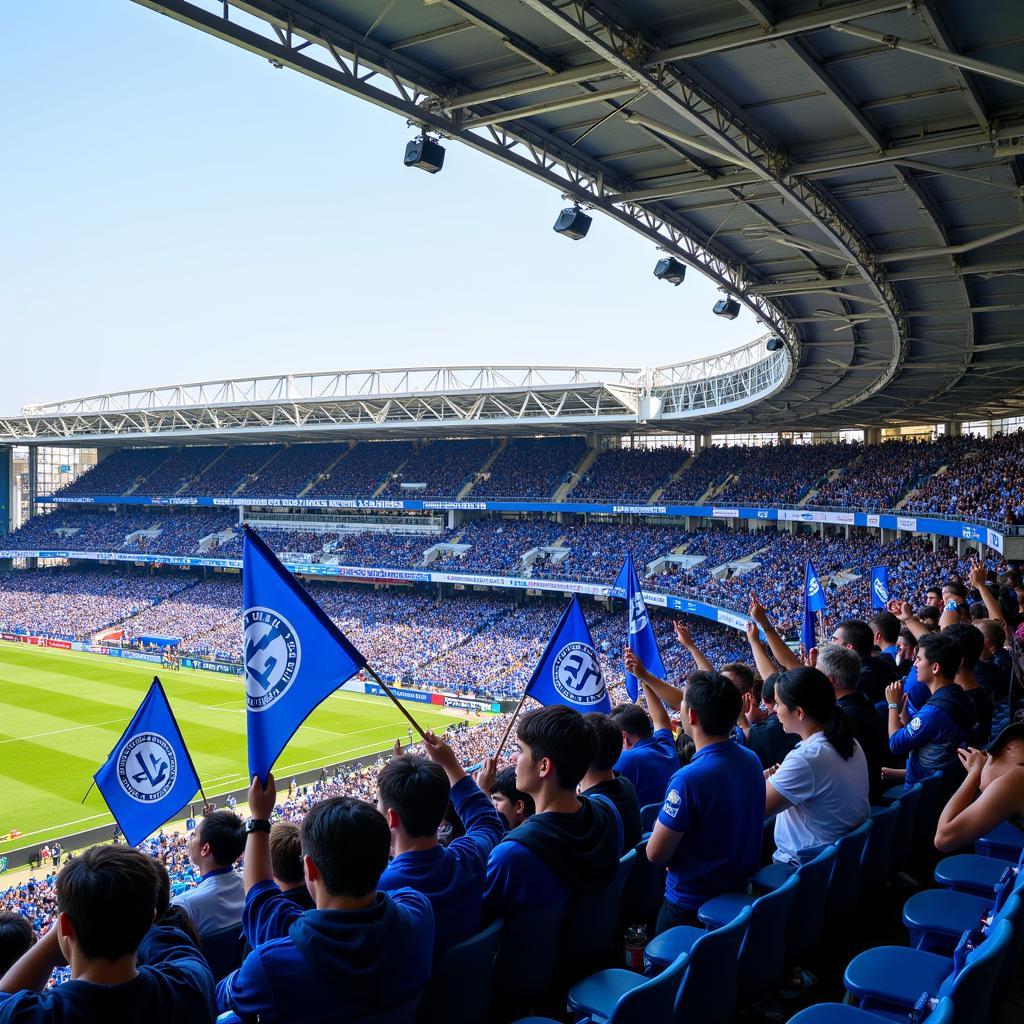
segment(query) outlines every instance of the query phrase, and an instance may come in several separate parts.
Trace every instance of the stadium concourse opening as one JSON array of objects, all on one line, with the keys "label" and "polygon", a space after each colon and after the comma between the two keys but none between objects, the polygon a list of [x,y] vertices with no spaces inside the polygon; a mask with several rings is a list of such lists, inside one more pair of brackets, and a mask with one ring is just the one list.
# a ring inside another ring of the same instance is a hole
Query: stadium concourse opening
[{"label": "stadium concourse opening", "polygon": [[[750,343],[714,357],[662,366],[443,366],[211,380],[37,404],[0,419],[0,767],[4,790],[0,873],[0,1020],[289,1021],[381,1024],[793,1020],[978,1024],[1019,1020],[1024,942],[1024,554],[1023,169],[1024,8],[1019,3],[733,0],[710,4],[454,0],[138,0],[142,5],[401,117],[417,132],[407,163],[447,174],[466,146],[549,184],[575,244],[610,219],[651,241],[660,275],[685,293],[694,269],[719,287],[718,316],[756,320]],[[316,708],[305,706],[271,776],[245,765],[252,718],[300,689],[315,637],[346,652],[345,680]],[[134,824],[193,770],[216,805],[185,805],[136,845],[81,834],[92,825],[113,832],[103,786],[77,801],[102,764]],[[303,620],[254,599],[252,551]],[[143,716],[153,693],[165,719]]]}]

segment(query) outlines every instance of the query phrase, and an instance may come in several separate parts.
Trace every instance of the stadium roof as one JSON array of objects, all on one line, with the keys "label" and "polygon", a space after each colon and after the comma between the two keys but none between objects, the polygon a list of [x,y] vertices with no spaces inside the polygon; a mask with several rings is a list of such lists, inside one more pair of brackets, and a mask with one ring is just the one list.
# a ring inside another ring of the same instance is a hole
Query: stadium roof
[{"label": "stadium roof", "polygon": [[[745,363],[746,383],[711,360],[701,364],[716,381],[701,404],[674,406],[663,374],[692,376],[692,369],[587,371],[529,414],[532,380],[558,377],[562,370],[528,369],[529,379],[475,367],[469,389],[442,378],[411,390],[433,407],[493,390],[513,426],[623,429],[617,419],[645,429],[700,431],[807,430],[998,417],[1021,411],[1024,390],[1024,7],[1018,0],[893,2],[889,0],[593,0],[571,3],[542,0],[136,0],[151,8],[398,114],[408,121],[503,161],[629,227],[705,274],[752,309],[765,330],[785,339],[783,353]],[[186,387],[177,408],[155,389],[34,408],[0,422],[0,432],[18,439],[173,436],[168,417],[181,410],[180,428],[195,435],[215,428],[194,423],[196,385]],[[245,406],[244,435],[261,434],[260,416],[288,402],[287,389],[264,402],[254,382],[217,382],[221,405]],[[391,423],[379,408],[397,397],[392,386],[370,387],[380,430]],[[608,422],[593,414],[597,394],[607,402]],[[112,421],[93,420],[105,401]]]}]

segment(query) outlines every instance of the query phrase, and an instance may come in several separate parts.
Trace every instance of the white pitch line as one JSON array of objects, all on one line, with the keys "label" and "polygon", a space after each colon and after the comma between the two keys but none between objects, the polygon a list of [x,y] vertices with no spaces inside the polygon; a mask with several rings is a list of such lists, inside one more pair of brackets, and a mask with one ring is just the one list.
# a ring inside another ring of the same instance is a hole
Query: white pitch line
[{"label": "white pitch line", "polygon": [[100,818],[107,817],[112,824],[113,821],[109,813],[101,813],[42,829],[38,829],[19,835],[18,840],[31,836],[49,834],[59,834],[61,830],[68,828],[70,826],[82,824]]},{"label": "white pitch line", "polygon": [[124,723],[126,718],[122,717],[121,718],[98,723],[92,723],[45,732],[22,737],[14,737],[0,741],[0,745],[11,743],[31,740],[65,733],[82,729],[97,728],[112,724]]}]

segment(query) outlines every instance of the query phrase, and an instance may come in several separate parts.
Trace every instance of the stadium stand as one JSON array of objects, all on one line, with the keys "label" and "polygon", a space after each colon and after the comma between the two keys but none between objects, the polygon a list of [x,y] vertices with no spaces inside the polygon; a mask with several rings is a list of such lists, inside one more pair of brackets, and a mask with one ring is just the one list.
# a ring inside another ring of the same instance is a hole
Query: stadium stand
[{"label": "stadium stand", "polygon": [[474,485],[471,493],[473,498],[507,499],[511,498],[544,499],[552,497],[557,487],[573,470],[582,458],[586,448],[584,439],[576,437],[550,438],[513,439],[495,460],[485,478]]},{"label": "stadium stand", "polygon": [[677,472],[692,454],[682,447],[661,447],[653,449],[638,449],[616,448],[600,453],[578,482],[571,488],[569,501],[646,501]]},{"label": "stadium stand", "polygon": [[473,473],[483,465],[496,445],[492,440],[422,442],[389,481],[380,497],[449,498],[456,496],[472,477]]}]

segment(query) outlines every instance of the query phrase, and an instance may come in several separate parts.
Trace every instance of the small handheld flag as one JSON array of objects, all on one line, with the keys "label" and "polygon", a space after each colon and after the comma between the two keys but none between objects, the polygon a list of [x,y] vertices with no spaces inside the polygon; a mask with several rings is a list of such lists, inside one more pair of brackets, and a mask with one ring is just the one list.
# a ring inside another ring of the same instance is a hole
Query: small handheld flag
[{"label": "small handheld flag", "polygon": [[608,713],[611,707],[594,644],[576,595],[574,594],[554,630],[525,690],[525,694],[545,705],[562,704],[584,713],[592,711]]},{"label": "small handheld flag", "polygon": [[202,787],[159,679],[155,678],[139,708],[104,764],[94,775],[94,780],[129,845],[137,845],[183,809]]},{"label": "small handheld flag", "polygon": [[[639,657],[649,671],[659,678],[665,678],[667,674],[661,657],[653,627],[646,608],[632,555],[628,553],[611,592],[616,596],[624,596],[627,603],[627,632],[626,643]],[[625,677],[626,690],[631,700],[636,703],[639,693],[639,685],[635,676],[627,673]]]},{"label": "small handheld flag", "polygon": [[801,642],[806,652],[816,645],[814,613],[824,610],[826,606],[824,590],[812,563],[808,560],[806,564],[805,575],[804,604],[804,613],[801,634]]},{"label": "small handheld flag", "polygon": [[264,782],[278,756],[304,720],[328,696],[366,665],[364,658],[254,532],[246,528],[243,543],[243,619],[249,777],[257,776]]},{"label": "small handheld flag", "polygon": [[870,581],[872,604],[872,609],[884,609],[888,607],[889,596],[888,566],[876,566],[871,568]]}]

